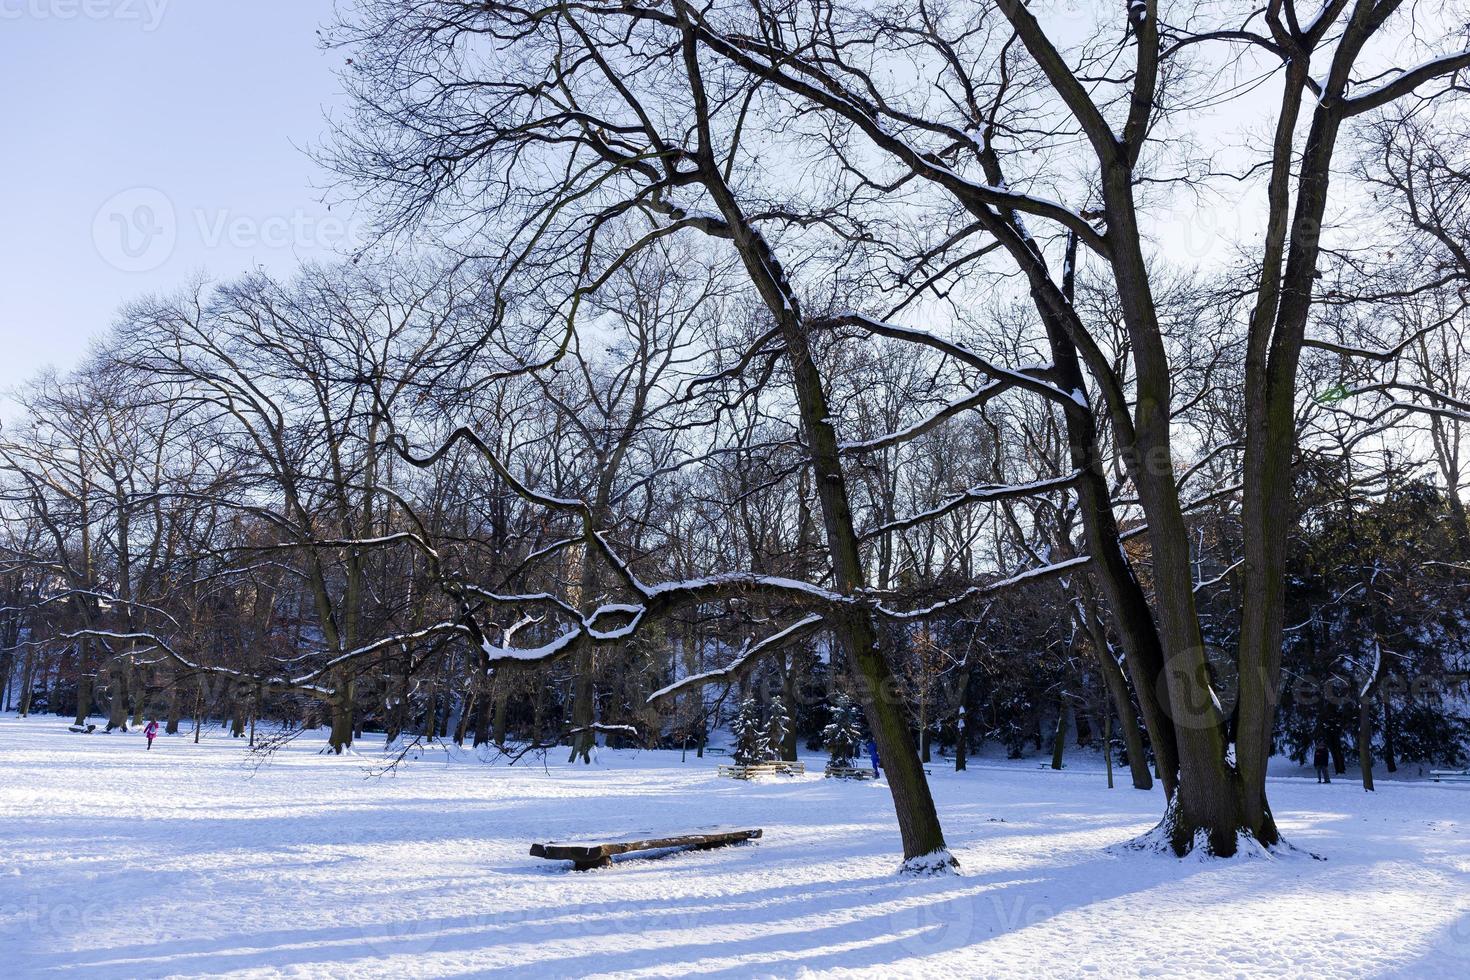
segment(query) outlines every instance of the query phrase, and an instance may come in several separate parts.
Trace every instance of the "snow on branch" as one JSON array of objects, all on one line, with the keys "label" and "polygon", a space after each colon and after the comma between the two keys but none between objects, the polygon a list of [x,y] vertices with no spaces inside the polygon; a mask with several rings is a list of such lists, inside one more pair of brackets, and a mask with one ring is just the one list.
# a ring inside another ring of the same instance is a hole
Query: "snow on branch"
[{"label": "snow on branch", "polygon": [[650,694],[645,703],[650,705],[690,688],[734,679],[762,658],[781,649],[787,644],[808,636],[824,623],[822,615],[810,614],[774,634],[754,643],[748,640],[734,660],[726,667],[689,676],[664,687]]},{"label": "snow on branch", "polygon": [[409,450],[406,437],[397,433],[389,439],[390,446],[406,461],[419,468],[428,468],[444,457],[461,441],[469,443],[482,455],[499,477],[507,483],[514,492],[529,501],[553,509],[575,511],[586,516],[588,509],[586,503],[580,499],[556,497],[533,490],[512,474],[496,452],[476,433],[465,425],[456,429],[431,455],[421,457],[413,455]]},{"label": "snow on branch", "polygon": [[976,599],[1007,589],[1066,574],[1083,567],[1092,560],[1090,556],[1084,555],[1062,561],[1038,567],[980,586],[974,586],[951,598],[918,609],[907,611],[894,610],[880,603],[875,607],[880,614],[895,620],[914,620],[926,618],[961,606]]},{"label": "snow on branch", "polygon": [[468,632],[461,623],[443,622],[416,631],[383,637],[368,644],[337,654],[320,667],[296,677],[261,676],[234,669],[201,664],[190,660],[179,653],[164,639],[151,632],[121,632],[93,629],[85,629],[62,635],[62,639],[91,638],[148,644],[148,649],[137,652],[145,653],[155,650],[184,670],[246,682],[254,686],[270,687],[323,698],[331,697],[334,691],[316,683],[333,670],[389,647],[401,646],[436,635],[446,633],[464,634]]},{"label": "snow on branch", "polygon": [[1083,476],[1082,471],[1074,471],[1065,476],[1022,484],[1002,485],[989,484],[979,485],[947,497],[943,502],[928,510],[881,525],[862,535],[866,538],[903,530],[934,520],[971,503],[996,501],[1037,495],[1069,487]]},{"label": "snow on branch", "polygon": [[1052,371],[1051,365],[1014,369],[999,365],[962,344],[946,339],[927,331],[873,318],[857,312],[848,312],[814,320],[810,324],[815,329],[836,329],[844,327],[855,327],[879,336],[916,343],[930,347],[978,369],[996,381],[1035,392],[1056,401],[1075,402],[1077,398],[1073,392],[1061,389],[1047,380]]},{"label": "snow on branch", "polygon": [[1408,94],[1426,82],[1452,74],[1470,66],[1470,50],[1445,55],[1431,60],[1403,72],[1393,79],[1362,94],[1343,101],[1345,116],[1353,116],[1380,107],[1400,97]]},{"label": "snow on branch", "polygon": [[871,439],[839,443],[839,450],[845,454],[854,454],[874,451],[909,441],[933,429],[946,420],[965,411],[982,407],[997,394],[1010,386],[1000,381],[994,381],[977,389],[957,397],[939,409],[912,425]]}]

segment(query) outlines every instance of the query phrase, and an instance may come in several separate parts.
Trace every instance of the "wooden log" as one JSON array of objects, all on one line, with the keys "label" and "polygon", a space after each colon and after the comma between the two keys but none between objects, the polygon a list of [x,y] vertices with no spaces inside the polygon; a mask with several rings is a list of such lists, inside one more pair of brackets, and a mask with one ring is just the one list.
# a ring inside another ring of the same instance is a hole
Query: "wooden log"
[{"label": "wooden log", "polygon": [[717,764],[717,775],[741,779],[750,779],[762,775],[802,775],[806,771],[804,762],[767,761],[747,764]]},{"label": "wooden log", "polygon": [[573,862],[573,869],[580,871],[609,866],[613,855],[645,850],[688,849],[708,849],[760,838],[763,832],[761,828],[710,827],[679,833],[656,835],[649,833],[637,833],[610,839],[603,839],[533,843],[530,849],[531,856],[555,860],[569,860]]}]

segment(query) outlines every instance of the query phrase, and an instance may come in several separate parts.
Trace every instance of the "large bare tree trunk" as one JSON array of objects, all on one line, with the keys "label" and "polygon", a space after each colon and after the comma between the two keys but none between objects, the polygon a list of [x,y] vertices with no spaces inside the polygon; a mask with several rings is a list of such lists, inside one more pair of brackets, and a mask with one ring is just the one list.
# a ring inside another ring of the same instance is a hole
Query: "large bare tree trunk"
[{"label": "large bare tree trunk", "polygon": [[[777,260],[761,237],[753,233],[711,160],[703,161],[711,191],[734,232],[735,244],[752,279],[780,327],[792,373],[800,420],[825,528],[834,585],[840,593],[851,595],[864,586],[864,572],[831,410],[810,346],[806,329]],[[908,867],[922,872],[955,865],[947,850],[938,815],[901,707],[891,695],[893,678],[869,612],[856,605],[831,616],[833,634],[857,683],[857,692],[887,776]],[[694,58],[692,39],[686,39],[686,61]]]},{"label": "large bare tree trunk", "polygon": [[354,722],[353,700],[354,696],[353,684],[343,673],[338,672],[334,679],[333,693],[329,701],[330,715],[329,750],[340,755],[353,742]]},{"label": "large bare tree trunk", "polygon": [[94,679],[89,668],[89,658],[87,654],[90,644],[84,639],[77,644],[77,665],[78,677],[77,686],[76,725],[84,725],[92,707]]},{"label": "large bare tree trunk", "polygon": [[34,670],[35,660],[34,647],[28,645],[25,649],[23,664],[19,708],[19,717],[25,717],[29,715],[31,707],[32,693],[34,682]]},{"label": "large bare tree trunk", "polygon": [[[1125,555],[1099,453],[1097,425],[1093,412],[1078,405],[1063,408],[1072,465],[1082,475],[1076,488],[1087,551],[1092,557],[1092,568],[1117,632],[1156,759],[1167,799],[1172,797],[1178,782],[1178,752],[1173,723],[1162,701],[1164,660],[1159,634],[1148,601]],[[1137,725],[1127,725],[1134,712],[1126,690],[1116,690],[1123,680],[1116,663],[1102,664],[1112,658],[1089,610],[1083,610],[1089,621],[1088,630],[1120,719],[1125,725],[1125,738],[1136,738]],[[1085,390],[1075,347],[1055,317],[1046,318],[1051,349],[1062,385]],[[1146,789],[1153,787],[1142,754],[1135,764],[1133,748],[1130,743],[1130,765],[1134,770],[1134,786]],[[1075,237],[1068,242],[1069,261],[1063,289],[1070,295],[1076,244]],[[1140,786],[1139,767],[1144,771],[1144,785]]]},{"label": "large bare tree trunk", "polygon": [[120,659],[115,657],[107,664],[108,682],[106,690],[108,702],[108,719],[105,729],[110,732],[115,729],[127,730],[129,680],[126,666]]},{"label": "large bare tree trunk", "polygon": [[1063,760],[1067,730],[1067,705],[1064,697],[1057,700],[1057,718],[1053,732],[1051,768],[1056,771],[1063,768],[1064,764]]},{"label": "large bare tree trunk", "polygon": [[177,734],[181,718],[182,704],[181,686],[182,680],[176,671],[170,685],[169,701],[165,734]]}]

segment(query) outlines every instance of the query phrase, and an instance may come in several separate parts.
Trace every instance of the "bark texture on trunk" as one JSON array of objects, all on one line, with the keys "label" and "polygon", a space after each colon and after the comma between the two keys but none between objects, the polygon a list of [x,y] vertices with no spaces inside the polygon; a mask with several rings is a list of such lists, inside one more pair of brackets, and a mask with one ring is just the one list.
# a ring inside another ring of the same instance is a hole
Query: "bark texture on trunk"
[{"label": "bark texture on trunk", "polygon": [[[683,28],[683,54],[693,97],[700,142],[700,175],[729,231],[729,235],[754,286],[779,327],[792,380],[806,452],[811,464],[835,591],[852,597],[865,585],[864,570],[831,409],[798,300],[769,244],[749,222],[710,152],[709,119],[693,30],[686,22]],[[920,872],[948,870],[957,864],[947,851],[937,811],[916,752],[888,662],[880,648],[878,632],[866,607],[856,603],[831,615],[831,632],[856,682],[857,693],[885,769],[903,845],[905,869]]]}]

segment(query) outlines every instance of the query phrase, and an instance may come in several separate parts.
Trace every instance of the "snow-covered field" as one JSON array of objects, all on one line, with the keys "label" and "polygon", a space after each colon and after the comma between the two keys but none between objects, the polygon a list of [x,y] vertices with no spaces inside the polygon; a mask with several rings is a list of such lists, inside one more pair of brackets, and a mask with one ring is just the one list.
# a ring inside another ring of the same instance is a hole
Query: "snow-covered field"
[{"label": "snow-covered field", "polygon": [[[69,735],[60,718],[0,721],[0,975],[115,977],[215,975],[385,976],[785,976],[803,973],[938,976],[1470,976],[1470,787],[1392,781],[1370,796],[1349,778],[1324,787],[1298,775],[1275,778],[1270,791],[1289,840],[1324,857],[1190,862],[1110,849],[1154,824],[1158,795],[1105,787],[1100,772],[984,761],[959,775],[937,760],[933,782],[960,876],[918,880],[895,876],[899,853],[886,787],[805,777],[746,784],[715,778],[713,759],[680,761],[678,753],[607,752],[592,767],[483,765],[468,759],[424,758],[385,778],[367,774],[383,757],[370,745],[346,758],[322,756],[303,738],[258,769],[237,740],[166,737],[149,753],[138,735]],[[580,875],[526,854],[530,841],[600,832],[680,829],[716,823],[761,826],[766,837],[754,845],[636,860]]]}]

